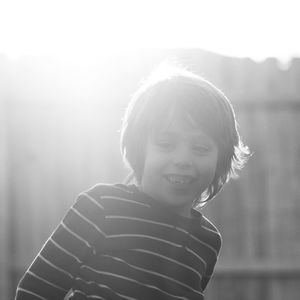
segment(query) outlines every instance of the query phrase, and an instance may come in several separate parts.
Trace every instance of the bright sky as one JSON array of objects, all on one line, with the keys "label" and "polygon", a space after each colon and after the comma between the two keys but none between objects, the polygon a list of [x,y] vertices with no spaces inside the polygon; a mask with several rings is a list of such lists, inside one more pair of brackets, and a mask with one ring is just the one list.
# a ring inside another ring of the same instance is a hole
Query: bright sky
[{"label": "bright sky", "polygon": [[300,21],[298,0],[271,0],[252,0],[248,1],[238,0],[207,0],[203,1],[181,0],[108,0],[104,1],[98,0],[69,1],[61,0],[0,0],[0,52],[14,58],[22,54],[43,55],[58,55],[64,57],[72,57],[95,58],[105,51],[144,47],[196,47],[231,56],[248,56],[258,60],[271,56],[275,56],[286,62],[292,56],[300,56]]}]

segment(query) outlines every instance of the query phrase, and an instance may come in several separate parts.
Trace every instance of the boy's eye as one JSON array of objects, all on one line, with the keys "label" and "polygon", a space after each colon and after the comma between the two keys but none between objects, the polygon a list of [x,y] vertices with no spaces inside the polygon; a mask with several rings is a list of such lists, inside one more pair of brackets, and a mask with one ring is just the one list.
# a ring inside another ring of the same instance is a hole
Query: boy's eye
[{"label": "boy's eye", "polygon": [[164,140],[156,140],[155,143],[157,146],[163,149],[171,149],[173,145],[172,141],[163,139]]},{"label": "boy's eye", "polygon": [[193,147],[196,152],[202,154],[202,153],[206,153],[210,151],[210,150],[209,146],[205,145],[194,145],[194,147]]}]

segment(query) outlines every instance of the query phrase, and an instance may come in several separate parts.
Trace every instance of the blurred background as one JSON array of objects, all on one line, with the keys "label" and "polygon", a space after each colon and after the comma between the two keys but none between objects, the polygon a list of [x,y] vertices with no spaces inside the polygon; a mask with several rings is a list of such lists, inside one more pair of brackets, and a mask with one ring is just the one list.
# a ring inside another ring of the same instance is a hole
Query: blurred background
[{"label": "blurred background", "polygon": [[253,156],[244,169],[239,180],[231,182],[203,211],[220,230],[223,237],[223,245],[215,274],[206,291],[207,300],[266,300],[299,299],[300,287],[300,44],[298,39],[300,24],[295,1],[154,1],[63,1],[11,1],[0,2],[0,300],[12,299],[19,280],[46,240],[80,192],[99,182],[121,182],[129,171],[123,166],[119,148],[119,130],[122,116],[131,95],[156,65],[165,60],[175,60],[208,79],[221,88],[233,103],[243,139],[253,152]]}]

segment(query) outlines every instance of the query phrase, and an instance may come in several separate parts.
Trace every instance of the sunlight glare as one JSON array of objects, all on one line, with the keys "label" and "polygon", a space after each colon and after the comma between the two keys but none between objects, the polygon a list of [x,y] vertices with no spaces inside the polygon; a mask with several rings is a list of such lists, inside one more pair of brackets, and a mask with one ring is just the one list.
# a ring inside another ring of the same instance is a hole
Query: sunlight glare
[{"label": "sunlight glare", "polygon": [[[1,4],[0,17],[0,51],[11,57],[17,57],[21,55],[51,55],[71,59],[93,60],[102,55],[116,51],[138,48],[199,48],[231,56],[251,56],[258,59],[268,56],[287,56],[292,51],[300,53],[300,49],[295,47],[295,39],[290,31],[296,28],[297,10],[292,8],[289,0],[280,5],[274,2],[254,0],[247,2],[234,0],[222,1],[193,1],[168,0],[164,1],[139,1],[135,0],[121,1],[114,0],[108,1],[45,1],[31,0],[27,1],[11,0]],[[289,8],[289,14],[285,13],[284,7]]]}]

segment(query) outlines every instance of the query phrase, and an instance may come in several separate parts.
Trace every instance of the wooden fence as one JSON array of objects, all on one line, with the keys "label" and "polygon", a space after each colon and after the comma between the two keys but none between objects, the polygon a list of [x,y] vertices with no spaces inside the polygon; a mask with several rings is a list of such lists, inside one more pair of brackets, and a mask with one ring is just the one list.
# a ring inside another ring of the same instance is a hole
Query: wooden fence
[{"label": "wooden fence", "polygon": [[298,299],[300,294],[300,120],[300,62],[296,58],[288,69],[280,70],[273,58],[261,63],[255,63],[249,59],[237,59],[220,56],[195,49],[178,50],[144,51],[103,59],[91,66],[65,64],[52,60],[25,57],[14,63],[0,56],[0,177],[0,300],[12,299],[17,283],[23,273],[73,201],[79,192],[98,182],[113,182],[122,180],[127,171],[122,165],[118,146],[120,120],[131,93],[136,89],[140,80],[148,74],[154,64],[167,57],[175,57],[222,88],[231,99],[235,107],[241,134],[253,152],[253,156],[237,181],[233,181],[225,187],[223,192],[203,210],[221,230],[224,242],[215,275],[207,290],[207,299],[269,300]]},{"label": "wooden fence", "polygon": [[300,229],[299,225],[300,209],[300,167],[299,163],[300,145],[300,106],[293,103],[286,103],[284,108],[263,107],[259,104],[251,110],[239,107],[237,111],[242,133],[253,151],[253,156],[244,170],[240,180],[231,182],[224,190],[207,208],[212,217],[220,228],[223,236],[224,242],[213,284],[209,288],[207,299],[270,299],[274,300],[285,299],[298,299],[300,292]]}]

